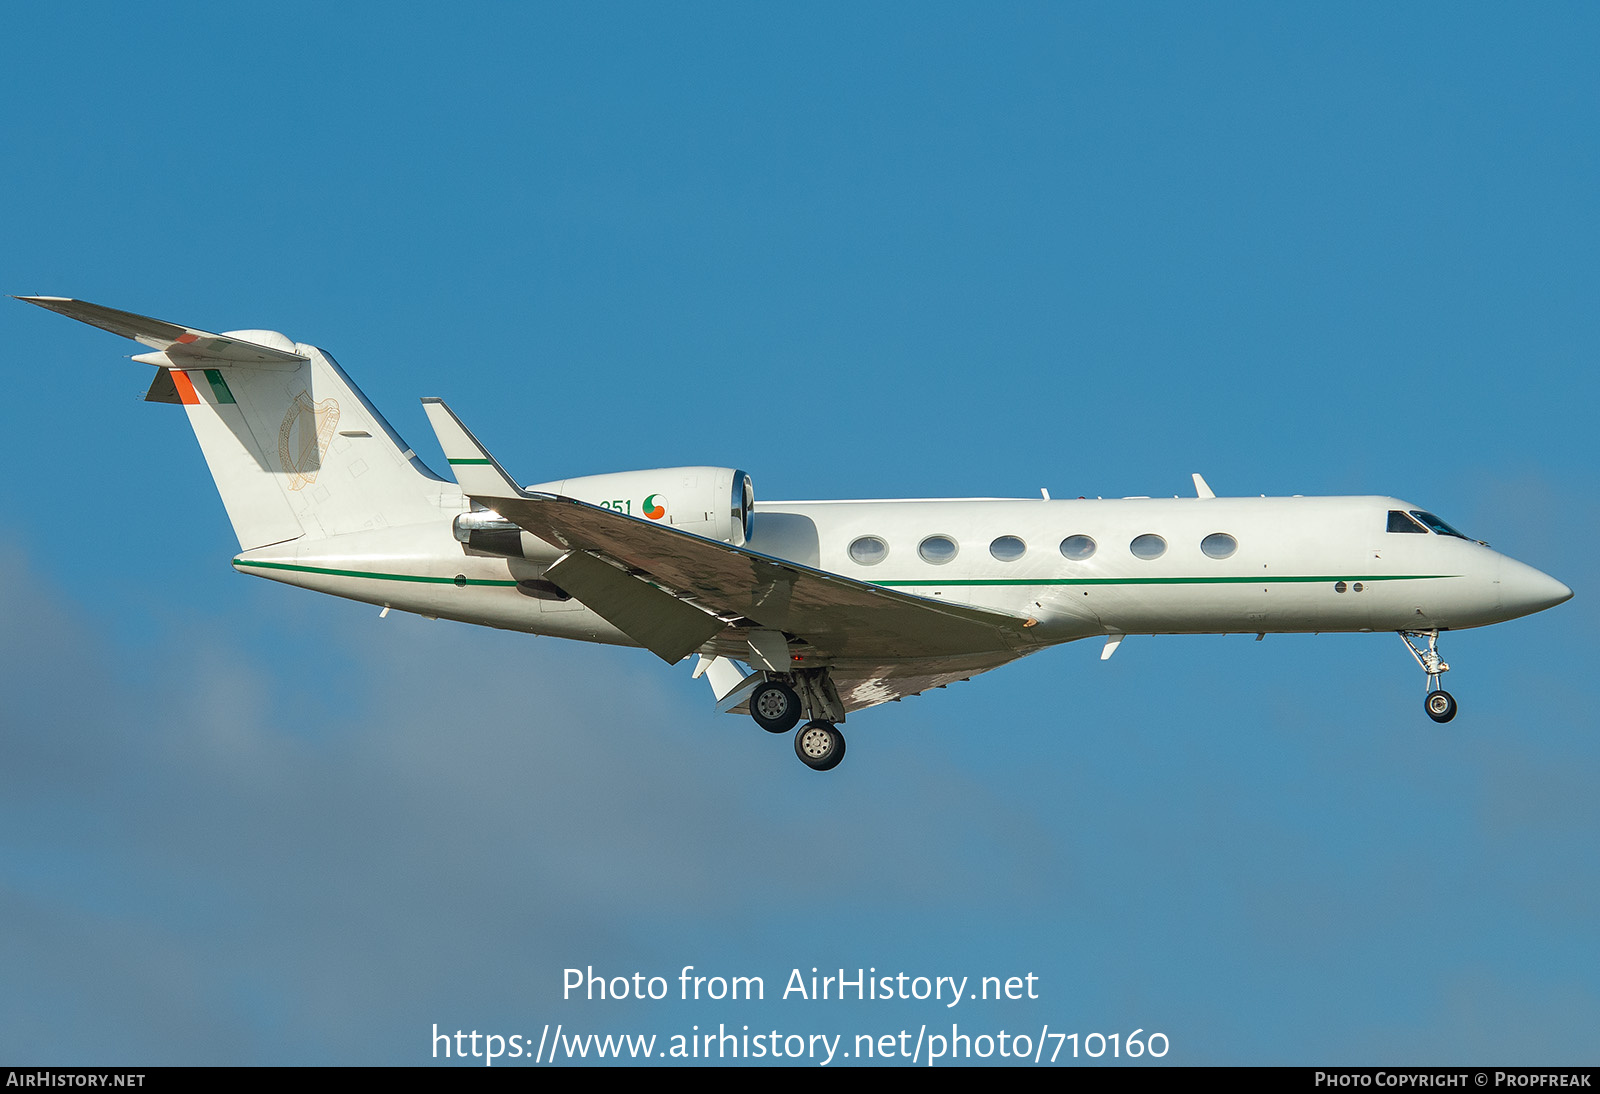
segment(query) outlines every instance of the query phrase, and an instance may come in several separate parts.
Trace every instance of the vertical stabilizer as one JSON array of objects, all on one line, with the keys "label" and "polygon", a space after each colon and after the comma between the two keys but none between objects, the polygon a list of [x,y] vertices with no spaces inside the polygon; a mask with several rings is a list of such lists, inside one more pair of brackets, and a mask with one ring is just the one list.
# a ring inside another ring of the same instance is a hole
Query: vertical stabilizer
[{"label": "vertical stabilizer", "polygon": [[327,353],[272,331],[234,331],[219,335],[70,299],[35,297],[24,300],[135,340],[155,350],[134,359],[161,368],[146,399],[183,405],[241,545],[245,551],[301,537],[315,538],[439,519],[443,507],[455,513],[463,505],[459,489],[428,470]]},{"label": "vertical stabilizer", "polygon": [[170,369],[162,370],[183,405],[242,549],[247,550],[301,537],[306,533],[273,470],[267,449],[249,423],[232,387],[248,390],[247,383],[230,384],[219,369],[189,371]]},{"label": "vertical stabilizer", "polygon": [[[315,538],[437,519],[440,514],[441,492],[458,495],[458,489],[432,475],[328,354],[312,346],[298,344],[293,347],[307,359],[291,372],[246,367],[195,371],[170,370],[244,549],[267,545],[300,534]],[[263,476],[278,492],[275,500],[259,487]],[[183,391],[185,378],[194,394]]]}]

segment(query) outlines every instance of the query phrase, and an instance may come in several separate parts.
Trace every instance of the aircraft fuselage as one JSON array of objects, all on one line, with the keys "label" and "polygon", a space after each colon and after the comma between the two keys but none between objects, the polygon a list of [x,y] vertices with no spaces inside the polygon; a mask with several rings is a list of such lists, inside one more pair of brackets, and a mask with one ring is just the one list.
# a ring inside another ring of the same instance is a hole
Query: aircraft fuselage
[{"label": "aircraft fuselage", "polygon": [[[1428,530],[1388,531],[1388,513],[1421,512],[1415,504],[1386,497],[1043,499],[757,502],[748,550],[931,599],[968,604],[1033,618],[1039,640],[1058,642],[1096,635],[1446,630],[1482,626],[1540,611],[1571,596],[1559,581],[1477,542]],[[536,581],[562,551],[536,541],[521,559],[474,552],[451,537],[449,512],[435,523],[299,541],[242,553],[234,562],[240,570],[311,589],[436,617],[556,636],[627,645],[633,640],[574,600],[538,599],[519,590],[518,581]],[[851,556],[851,545],[871,536],[887,548],[879,560],[864,563]],[[952,558],[929,562],[918,547],[935,535],[956,546]],[[1068,558],[1061,545],[1081,554],[1092,541],[1087,558]]]}]

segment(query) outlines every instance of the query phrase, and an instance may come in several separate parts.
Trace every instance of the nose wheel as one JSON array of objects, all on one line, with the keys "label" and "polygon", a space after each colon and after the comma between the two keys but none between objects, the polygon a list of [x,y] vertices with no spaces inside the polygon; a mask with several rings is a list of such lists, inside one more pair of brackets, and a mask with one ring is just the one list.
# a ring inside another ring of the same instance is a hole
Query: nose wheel
[{"label": "nose wheel", "polygon": [[1440,686],[1440,677],[1451,668],[1437,653],[1438,630],[1422,632],[1403,631],[1399,633],[1419,665],[1427,675],[1427,692],[1425,696],[1425,709],[1429,717],[1437,723],[1447,723],[1455,717],[1458,707],[1455,698]]},{"label": "nose wheel", "polygon": [[1439,723],[1444,723],[1452,720],[1458,710],[1456,702],[1449,692],[1440,689],[1431,692],[1427,695],[1425,703],[1427,712],[1430,718]]}]

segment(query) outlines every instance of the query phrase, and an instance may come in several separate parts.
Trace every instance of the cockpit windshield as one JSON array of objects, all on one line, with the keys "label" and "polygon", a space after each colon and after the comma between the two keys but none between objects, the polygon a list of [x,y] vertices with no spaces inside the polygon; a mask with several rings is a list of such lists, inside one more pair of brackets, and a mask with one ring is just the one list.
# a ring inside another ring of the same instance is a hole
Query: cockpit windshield
[{"label": "cockpit windshield", "polygon": [[1427,534],[1427,529],[1416,520],[1403,511],[1397,510],[1390,510],[1388,514],[1386,531],[1390,533]]},{"label": "cockpit windshield", "polygon": [[1438,517],[1428,512],[1413,510],[1409,514],[1416,518],[1437,534],[1464,539],[1469,538],[1458,531]]}]

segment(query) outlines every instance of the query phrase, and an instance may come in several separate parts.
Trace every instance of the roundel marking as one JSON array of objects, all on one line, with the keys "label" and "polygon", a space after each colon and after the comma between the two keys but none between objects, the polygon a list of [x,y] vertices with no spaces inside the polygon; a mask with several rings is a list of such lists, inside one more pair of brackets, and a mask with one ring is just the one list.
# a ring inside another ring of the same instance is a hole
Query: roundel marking
[{"label": "roundel marking", "polygon": [[644,499],[643,506],[645,515],[652,520],[659,520],[666,515],[666,508],[664,502],[658,503],[659,494],[651,494]]}]

